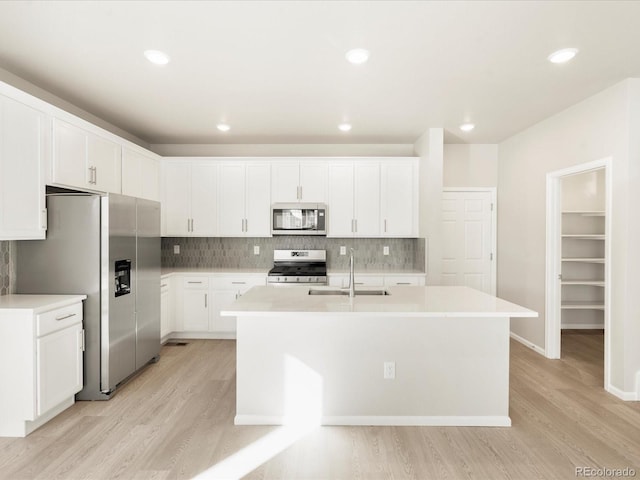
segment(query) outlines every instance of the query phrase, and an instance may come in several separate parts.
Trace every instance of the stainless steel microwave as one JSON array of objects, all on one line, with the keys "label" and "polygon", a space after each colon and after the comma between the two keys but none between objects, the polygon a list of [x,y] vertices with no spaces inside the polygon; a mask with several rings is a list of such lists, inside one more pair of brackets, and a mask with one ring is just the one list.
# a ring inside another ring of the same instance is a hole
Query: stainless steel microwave
[{"label": "stainless steel microwave", "polygon": [[271,231],[272,235],[326,235],[326,205],[319,203],[277,203],[272,205],[271,212]]}]

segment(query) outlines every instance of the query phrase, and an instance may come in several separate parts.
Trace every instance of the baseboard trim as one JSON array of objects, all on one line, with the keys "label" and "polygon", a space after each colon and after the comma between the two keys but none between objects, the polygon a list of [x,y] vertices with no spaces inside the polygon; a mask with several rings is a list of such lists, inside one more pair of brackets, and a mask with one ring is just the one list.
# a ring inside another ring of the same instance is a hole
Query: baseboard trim
[{"label": "baseboard trim", "polygon": [[592,329],[597,330],[602,330],[605,328],[604,323],[600,324],[562,324],[561,327],[562,330],[574,330],[572,329],[588,330]]},{"label": "baseboard trim", "polygon": [[181,339],[217,339],[236,340],[236,333],[212,332],[173,332],[168,335],[166,340]]},{"label": "baseboard trim", "polygon": [[606,391],[617,397],[622,400],[627,401],[640,401],[640,397],[637,392],[630,392],[619,389],[611,385],[606,386]]},{"label": "baseboard trim", "polygon": [[[507,416],[326,416],[321,419],[320,424],[330,426],[463,426],[511,427],[511,419]],[[287,425],[286,417],[276,416],[248,415],[236,415],[234,421],[235,425]]]},{"label": "baseboard trim", "polygon": [[510,337],[520,343],[530,348],[539,354],[546,357],[546,353],[544,349],[538,346],[518,335],[512,332],[510,332]]}]

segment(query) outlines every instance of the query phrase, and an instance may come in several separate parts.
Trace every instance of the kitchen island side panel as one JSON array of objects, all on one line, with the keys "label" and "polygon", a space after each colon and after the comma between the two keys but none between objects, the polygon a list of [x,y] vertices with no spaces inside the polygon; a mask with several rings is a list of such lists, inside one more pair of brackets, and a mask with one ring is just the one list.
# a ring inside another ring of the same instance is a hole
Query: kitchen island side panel
[{"label": "kitchen island side panel", "polygon": [[[370,317],[302,316],[298,318],[251,316],[238,317],[237,368],[237,409],[236,424],[281,424],[310,421],[325,424],[386,425],[509,425],[509,317],[471,318],[423,317]],[[395,379],[383,379],[385,362],[395,362]]]}]

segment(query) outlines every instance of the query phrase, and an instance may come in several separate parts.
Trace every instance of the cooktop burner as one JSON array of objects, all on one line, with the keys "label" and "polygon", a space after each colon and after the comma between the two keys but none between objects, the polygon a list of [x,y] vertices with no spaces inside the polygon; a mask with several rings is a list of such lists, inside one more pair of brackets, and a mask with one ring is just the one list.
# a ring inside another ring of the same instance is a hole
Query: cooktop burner
[{"label": "cooktop burner", "polygon": [[326,284],[327,280],[326,275],[326,250],[274,250],[274,267],[268,272],[268,283],[273,284]]}]

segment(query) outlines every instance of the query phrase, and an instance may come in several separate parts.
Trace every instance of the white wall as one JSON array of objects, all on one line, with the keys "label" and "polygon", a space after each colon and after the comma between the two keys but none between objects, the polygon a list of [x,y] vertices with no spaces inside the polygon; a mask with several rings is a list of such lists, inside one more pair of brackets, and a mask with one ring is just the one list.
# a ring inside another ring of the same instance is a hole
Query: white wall
[{"label": "white wall", "polygon": [[496,187],[498,179],[498,144],[444,144],[443,187]]},{"label": "white wall", "polygon": [[605,173],[603,169],[593,171],[566,177],[562,179],[562,211],[601,211],[605,210]]},{"label": "white wall", "polygon": [[546,173],[570,166],[606,157],[612,157],[613,207],[611,214],[612,228],[611,291],[612,323],[610,331],[612,346],[610,383],[615,387],[628,392],[637,391],[636,372],[640,371],[640,354],[637,347],[640,343],[640,287],[640,247],[637,240],[640,236],[640,217],[635,206],[640,204],[640,140],[637,135],[640,125],[640,79],[631,79],[620,83],[506,140],[499,145],[498,193],[498,296],[540,312],[540,319],[512,319],[512,332],[544,349],[545,273],[545,219]]},{"label": "white wall", "polygon": [[444,131],[442,128],[431,128],[420,137],[414,145],[415,153],[420,157],[419,180],[419,236],[426,239],[425,244],[427,249],[425,269],[427,273],[427,285],[441,285],[442,244],[442,206]]}]

